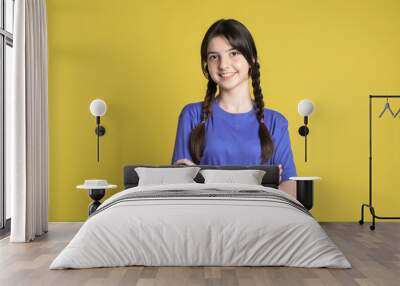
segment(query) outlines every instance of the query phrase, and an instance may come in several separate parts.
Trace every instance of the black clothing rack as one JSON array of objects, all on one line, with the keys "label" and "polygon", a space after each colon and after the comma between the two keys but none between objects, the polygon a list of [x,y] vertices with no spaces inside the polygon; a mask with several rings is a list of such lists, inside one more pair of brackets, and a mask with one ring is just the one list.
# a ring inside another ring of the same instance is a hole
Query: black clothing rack
[{"label": "black clothing rack", "polygon": [[396,98],[400,98],[400,95],[370,95],[369,98],[369,204],[362,204],[361,209],[361,218],[359,222],[360,225],[364,224],[364,207],[368,207],[372,216],[372,224],[370,225],[370,229],[373,230],[375,229],[375,219],[389,220],[395,220],[400,219],[400,217],[385,217],[376,215],[375,208],[373,207],[372,196],[372,103],[373,99],[383,99]]}]

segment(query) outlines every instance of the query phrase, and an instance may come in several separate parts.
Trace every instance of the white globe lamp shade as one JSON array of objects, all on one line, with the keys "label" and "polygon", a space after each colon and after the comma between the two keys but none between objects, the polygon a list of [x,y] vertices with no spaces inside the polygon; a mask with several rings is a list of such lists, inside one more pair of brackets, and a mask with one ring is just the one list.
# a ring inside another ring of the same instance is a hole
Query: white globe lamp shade
[{"label": "white globe lamp shade", "polygon": [[313,104],[310,100],[306,99],[304,99],[300,101],[298,105],[298,113],[302,116],[310,116],[314,109],[314,105]]},{"label": "white globe lamp shade", "polygon": [[100,99],[94,99],[90,104],[90,110],[91,114],[97,117],[98,116],[102,116],[106,113],[107,107],[106,102]]}]

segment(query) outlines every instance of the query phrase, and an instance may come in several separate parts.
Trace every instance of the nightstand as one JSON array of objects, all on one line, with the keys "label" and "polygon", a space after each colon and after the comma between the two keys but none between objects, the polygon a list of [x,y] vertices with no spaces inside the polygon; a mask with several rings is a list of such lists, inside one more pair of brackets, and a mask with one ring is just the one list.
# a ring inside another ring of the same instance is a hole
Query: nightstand
[{"label": "nightstand", "polygon": [[315,180],[317,180],[322,179],[319,177],[312,176],[310,177],[291,177],[288,179],[295,181],[296,181],[296,199],[304,205],[304,206],[307,210],[311,210],[313,206],[313,185]]},{"label": "nightstand", "polygon": [[88,210],[89,216],[99,207],[101,203],[100,200],[104,197],[105,193],[106,190],[116,188],[117,186],[118,185],[107,184],[109,183],[105,180],[85,180],[85,182],[83,185],[79,185],[75,188],[89,190],[89,197],[94,201],[89,205]]}]

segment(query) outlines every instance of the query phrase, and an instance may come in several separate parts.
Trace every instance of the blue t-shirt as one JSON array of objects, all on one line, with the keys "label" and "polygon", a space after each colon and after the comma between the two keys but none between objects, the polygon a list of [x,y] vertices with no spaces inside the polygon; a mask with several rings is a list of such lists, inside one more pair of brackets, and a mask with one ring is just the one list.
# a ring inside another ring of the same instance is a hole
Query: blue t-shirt
[{"label": "blue t-shirt", "polygon": [[[200,164],[205,165],[261,165],[261,148],[259,136],[259,123],[256,117],[256,112],[254,108],[251,111],[243,113],[231,113],[227,112],[221,108],[215,99],[212,104],[212,113],[206,122],[205,127],[205,137],[203,153]],[[264,122],[272,137],[274,148],[273,156],[265,164],[277,165],[281,164],[283,168],[282,177],[282,181],[288,180],[289,177],[296,176],[296,170],[293,158],[288,130],[288,122],[284,116],[278,112],[264,108]],[[201,118],[202,102],[187,104],[183,109],[179,117],[175,146],[172,160],[172,164],[178,160],[186,158],[193,161],[190,151],[190,137],[192,129],[200,123]]]}]

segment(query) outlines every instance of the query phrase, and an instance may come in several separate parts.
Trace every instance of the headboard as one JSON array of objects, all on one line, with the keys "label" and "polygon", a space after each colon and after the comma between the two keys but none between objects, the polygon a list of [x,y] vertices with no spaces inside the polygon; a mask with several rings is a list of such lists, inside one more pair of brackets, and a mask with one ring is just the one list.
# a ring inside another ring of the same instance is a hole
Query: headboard
[{"label": "headboard", "polygon": [[[196,167],[200,167],[202,169],[214,169],[233,170],[237,170],[254,169],[267,171],[262,180],[262,185],[267,187],[278,188],[279,182],[279,170],[278,166],[270,165],[239,166],[222,166],[200,165],[196,165]],[[124,167],[124,187],[125,189],[138,186],[139,177],[134,169],[137,167],[160,168],[160,167],[179,168],[183,168],[188,166],[176,165],[129,165]],[[200,173],[198,173],[194,180],[198,183],[204,183],[204,179]]]}]

